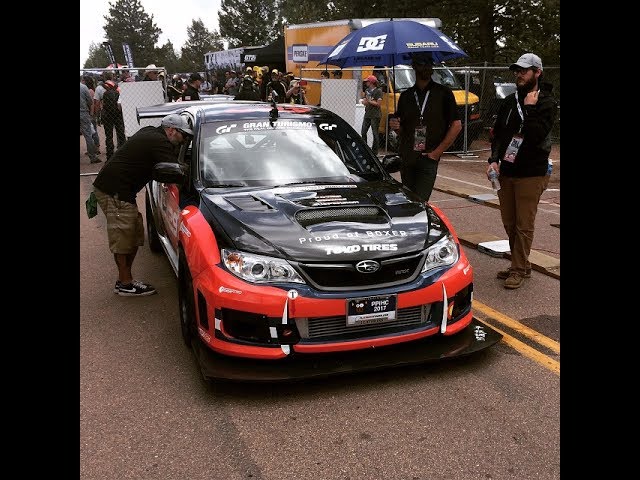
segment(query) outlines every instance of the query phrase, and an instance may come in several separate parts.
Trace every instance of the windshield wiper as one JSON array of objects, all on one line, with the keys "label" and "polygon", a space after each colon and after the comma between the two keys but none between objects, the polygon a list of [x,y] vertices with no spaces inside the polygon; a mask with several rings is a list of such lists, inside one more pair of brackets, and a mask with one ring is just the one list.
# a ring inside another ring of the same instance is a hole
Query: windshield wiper
[{"label": "windshield wiper", "polygon": [[288,187],[288,186],[305,184],[314,185],[320,185],[333,184],[340,183],[342,182],[328,181],[319,181],[310,180],[306,181],[299,181],[287,183],[276,185],[270,188],[275,188]]},{"label": "windshield wiper", "polygon": [[220,184],[208,185],[207,188],[218,188],[237,187],[243,187],[247,185],[236,183],[230,183],[228,184]]}]

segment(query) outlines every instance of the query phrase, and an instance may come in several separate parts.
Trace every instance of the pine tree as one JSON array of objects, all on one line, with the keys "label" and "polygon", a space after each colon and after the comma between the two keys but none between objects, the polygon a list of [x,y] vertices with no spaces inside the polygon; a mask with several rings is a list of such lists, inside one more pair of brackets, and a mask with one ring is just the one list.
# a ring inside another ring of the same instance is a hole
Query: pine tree
[{"label": "pine tree", "polygon": [[206,52],[222,50],[223,48],[222,40],[216,31],[210,32],[204,25],[201,19],[193,20],[191,26],[187,28],[187,40],[181,50],[181,60],[180,64],[182,69],[193,72],[204,70],[204,56]]},{"label": "pine tree", "polygon": [[269,44],[279,36],[283,34],[283,25],[280,6],[281,0],[276,0],[272,2],[265,2],[261,0],[222,0],[220,11],[218,15],[220,32],[221,37],[229,42],[229,48],[234,48],[246,46],[259,46]]},{"label": "pine tree", "polygon": [[131,49],[135,66],[145,66],[152,63],[159,64],[160,60],[154,57],[156,44],[162,31],[153,21],[153,15],[148,15],[142,6],[140,0],[115,0],[114,3],[109,3],[109,15],[104,16],[106,23],[104,27],[106,39],[112,44],[117,63],[124,63],[124,54],[122,48],[122,43],[128,43]]}]

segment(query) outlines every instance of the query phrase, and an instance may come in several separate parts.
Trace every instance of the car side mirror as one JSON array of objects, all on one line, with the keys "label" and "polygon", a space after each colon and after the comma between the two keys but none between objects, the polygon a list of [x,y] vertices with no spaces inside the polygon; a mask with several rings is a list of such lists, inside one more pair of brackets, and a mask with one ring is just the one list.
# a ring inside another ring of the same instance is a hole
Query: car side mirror
[{"label": "car side mirror", "polygon": [[162,183],[171,183],[181,185],[184,183],[187,177],[186,167],[177,163],[169,162],[160,162],[155,165],[152,171],[152,179]]},{"label": "car side mirror", "polygon": [[389,173],[395,173],[401,170],[401,160],[400,156],[394,154],[390,154],[384,156],[382,160],[382,164],[385,170]]}]

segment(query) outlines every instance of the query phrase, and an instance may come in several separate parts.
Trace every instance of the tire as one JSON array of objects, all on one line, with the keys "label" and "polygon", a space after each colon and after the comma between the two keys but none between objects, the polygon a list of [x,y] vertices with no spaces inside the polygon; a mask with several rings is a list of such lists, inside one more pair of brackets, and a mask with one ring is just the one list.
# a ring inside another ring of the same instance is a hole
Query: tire
[{"label": "tire", "polygon": [[146,220],[147,234],[149,245],[150,250],[155,253],[162,253],[162,246],[152,213],[150,201],[148,195],[145,195],[146,213]]},{"label": "tire", "polygon": [[192,279],[189,269],[184,259],[184,255],[181,251],[180,255],[178,291],[181,334],[184,342],[187,347],[192,348],[192,340],[197,339],[197,334],[195,324],[195,306],[194,293]]}]

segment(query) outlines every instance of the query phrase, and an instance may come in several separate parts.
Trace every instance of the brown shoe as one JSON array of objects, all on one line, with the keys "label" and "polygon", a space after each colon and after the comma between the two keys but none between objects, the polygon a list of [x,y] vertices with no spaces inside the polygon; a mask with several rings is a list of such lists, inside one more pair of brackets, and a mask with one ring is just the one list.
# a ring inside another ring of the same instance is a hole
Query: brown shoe
[{"label": "brown shoe", "polygon": [[509,275],[504,282],[504,287],[508,289],[516,289],[520,287],[524,281],[524,276],[517,272],[511,271]]},{"label": "brown shoe", "polygon": [[[500,279],[504,279],[503,280],[508,278],[511,272],[511,267],[508,268],[508,269],[500,271],[497,272],[496,278]],[[525,268],[524,278],[530,278],[531,276],[531,268],[527,268],[526,270]]]}]

